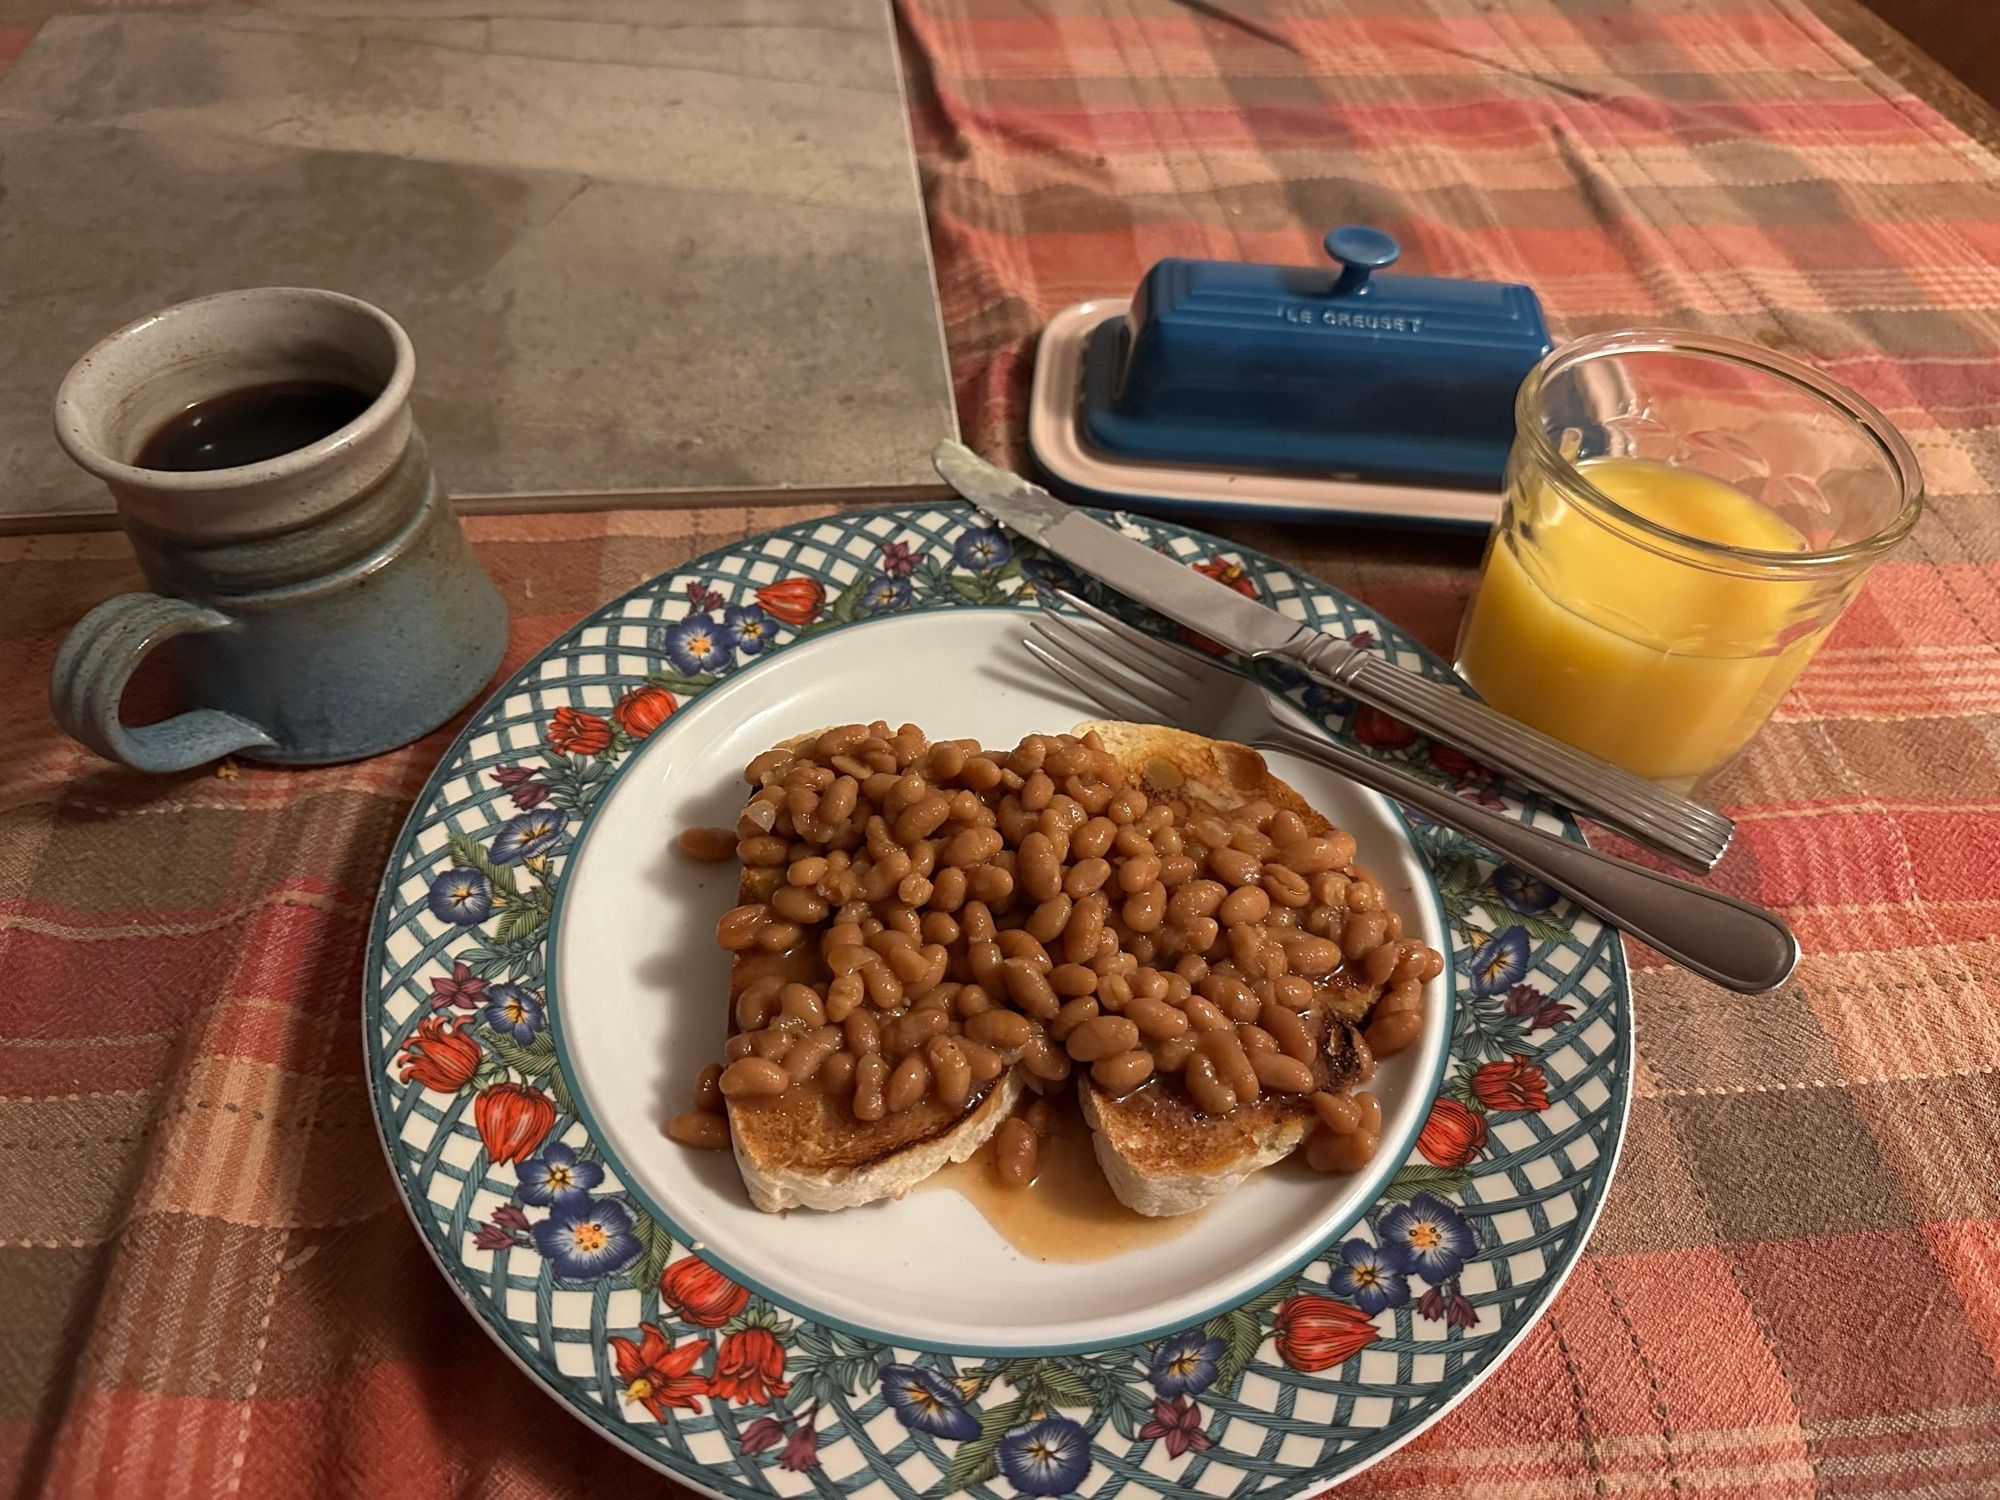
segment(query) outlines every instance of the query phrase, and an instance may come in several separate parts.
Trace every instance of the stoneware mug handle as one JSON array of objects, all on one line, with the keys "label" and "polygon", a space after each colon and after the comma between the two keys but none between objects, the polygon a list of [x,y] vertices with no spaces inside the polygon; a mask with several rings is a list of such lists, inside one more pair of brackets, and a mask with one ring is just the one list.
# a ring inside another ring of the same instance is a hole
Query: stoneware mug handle
[{"label": "stoneware mug handle", "polygon": [[188,769],[240,750],[272,747],[275,742],[262,728],[239,716],[215,709],[195,709],[153,725],[129,728],[118,719],[120,702],[127,683],[145,656],[159,644],[177,635],[229,628],[237,623],[228,616],[204,606],[148,593],[129,593],[109,599],[90,611],[72,630],[59,651],[52,673],[51,704],[56,720],[67,733],[102,756],[145,772],[162,773]]}]

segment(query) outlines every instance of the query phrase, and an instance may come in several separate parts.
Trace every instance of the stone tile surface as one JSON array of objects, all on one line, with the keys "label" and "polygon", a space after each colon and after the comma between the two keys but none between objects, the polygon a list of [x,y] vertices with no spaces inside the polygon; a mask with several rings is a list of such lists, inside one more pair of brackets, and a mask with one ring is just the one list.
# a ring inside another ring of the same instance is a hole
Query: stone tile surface
[{"label": "stone tile surface", "polygon": [[928,485],[928,448],[954,421],[887,10],[878,0],[679,0],[670,6],[597,0],[559,6],[402,0],[382,6],[62,16],[48,22],[0,85],[0,470],[10,475],[0,513],[82,515],[108,503],[50,437],[48,404],[67,364],[99,336],[150,309],[213,290],[253,284],[321,284],[375,300],[407,325],[419,351],[418,408],[447,484],[458,496],[572,496]]}]

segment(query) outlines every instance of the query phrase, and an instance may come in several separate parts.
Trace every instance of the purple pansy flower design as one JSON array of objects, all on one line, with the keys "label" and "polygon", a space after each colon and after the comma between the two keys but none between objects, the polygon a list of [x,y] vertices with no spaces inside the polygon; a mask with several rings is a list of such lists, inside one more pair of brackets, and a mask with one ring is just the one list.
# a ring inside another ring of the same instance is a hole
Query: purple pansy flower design
[{"label": "purple pansy flower design", "polygon": [[882,1388],[884,1398],[907,1428],[937,1437],[965,1440],[977,1436],[981,1427],[976,1417],[968,1410],[966,1400],[958,1386],[936,1369],[892,1363],[882,1369]]},{"label": "purple pansy flower design", "polygon": [[974,527],[963,531],[955,543],[952,554],[953,562],[958,566],[974,572],[989,572],[1004,566],[1013,555],[1012,545],[1003,532],[996,528]]},{"label": "purple pansy flower design", "polygon": [[744,607],[733,607],[725,611],[724,624],[734,637],[738,649],[746,656],[756,656],[775,638],[777,623],[762,607],[752,605]]},{"label": "purple pansy flower design", "polygon": [[862,613],[874,615],[896,612],[908,607],[913,600],[913,590],[908,580],[881,575],[872,580],[863,590],[858,602]]},{"label": "purple pansy flower design", "polygon": [[570,1281],[592,1281],[626,1269],[642,1252],[629,1209],[621,1199],[614,1197],[585,1202],[581,1205],[555,1209],[549,1216],[533,1225],[530,1232],[535,1249],[549,1260],[556,1275]]},{"label": "purple pansy flower design", "polygon": [[1340,1257],[1331,1274],[1330,1285],[1336,1295],[1351,1301],[1364,1312],[1372,1316],[1386,1309],[1403,1306],[1409,1300],[1409,1286],[1402,1267],[1373,1243],[1358,1237],[1347,1240],[1341,1248]]},{"label": "purple pansy flower design", "polygon": [[433,880],[427,898],[428,909],[441,920],[454,925],[471,926],[485,920],[492,910],[491,887],[486,877],[480,871],[454,867]]},{"label": "purple pansy flower design", "polygon": [[494,864],[503,865],[545,854],[557,841],[567,826],[568,814],[559,808],[547,807],[523,813],[504,823],[489,848],[488,855]]},{"label": "purple pansy flower design", "polygon": [[1091,1461],[1089,1437],[1077,1422],[1060,1416],[1047,1416],[1010,1431],[999,1443],[996,1455],[1001,1472],[1023,1494],[1046,1496],[1064,1495],[1074,1490],[1089,1471]]},{"label": "purple pansy flower design", "polygon": [[1208,1336],[1200,1329],[1191,1329],[1172,1336],[1155,1347],[1149,1360],[1151,1381],[1158,1392],[1169,1397],[1201,1393],[1214,1383],[1218,1372],[1218,1363],[1227,1348],[1222,1339]]},{"label": "purple pansy flower design", "polygon": [[1084,580],[1066,562],[1045,554],[1022,554],[1022,571],[1036,588],[1045,592],[1061,591],[1080,596],[1084,588]]},{"label": "purple pansy flower design", "polygon": [[1468,964],[1471,992],[1477,997],[1488,998],[1504,994],[1525,978],[1529,966],[1530,946],[1526,932],[1520,926],[1509,927],[1482,943],[1472,954]]},{"label": "purple pansy flower design", "polygon": [[1419,1191],[1406,1203],[1396,1205],[1384,1212],[1375,1226],[1382,1262],[1404,1272],[1416,1274],[1436,1286],[1456,1276],[1466,1261],[1476,1253],[1477,1244],[1467,1223],[1449,1203],[1431,1192]]},{"label": "purple pansy flower design", "polygon": [[1491,879],[1492,886],[1509,908],[1525,915],[1534,915],[1547,911],[1555,904],[1559,894],[1552,886],[1511,864],[1502,864],[1496,868]]},{"label": "purple pansy flower design", "polygon": [[518,1044],[527,1045],[546,1025],[546,1009],[543,1001],[532,992],[517,984],[501,983],[489,987],[486,1003],[481,1011],[481,1017],[494,1031],[511,1036]]},{"label": "purple pansy flower design", "polygon": [[581,1157],[570,1147],[559,1142],[549,1145],[539,1156],[520,1163],[518,1169],[518,1193],[522,1201],[538,1207],[573,1209],[586,1205],[590,1191],[601,1184],[605,1175],[603,1166],[593,1158]]},{"label": "purple pansy flower design", "polygon": [[696,613],[668,627],[662,635],[661,649],[678,671],[691,675],[721,671],[731,664],[736,643],[733,632],[722,622],[705,613]]}]

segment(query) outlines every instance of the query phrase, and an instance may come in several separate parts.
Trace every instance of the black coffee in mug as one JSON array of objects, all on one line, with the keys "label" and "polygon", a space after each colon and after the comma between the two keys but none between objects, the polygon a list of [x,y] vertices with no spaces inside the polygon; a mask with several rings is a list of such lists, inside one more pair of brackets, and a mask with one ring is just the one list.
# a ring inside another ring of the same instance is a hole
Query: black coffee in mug
[{"label": "black coffee in mug", "polygon": [[301,449],[349,424],[371,405],[375,397],[337,382],[301,379],[270,382],[234,390],[194,403],[176,414],[147,438],[133,462],[137,468],[159,471],[205,471],[247,466]]}]

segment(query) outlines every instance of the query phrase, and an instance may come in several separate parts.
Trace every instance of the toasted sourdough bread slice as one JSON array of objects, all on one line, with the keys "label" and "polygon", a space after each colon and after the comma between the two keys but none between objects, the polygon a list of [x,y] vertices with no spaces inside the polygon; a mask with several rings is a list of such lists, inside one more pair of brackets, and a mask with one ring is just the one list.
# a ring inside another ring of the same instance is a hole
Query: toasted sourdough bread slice
[{"label": "toasted sourdough bread slice", "polygon": [[946,1165],[971,1157],[1011,1114],[1022,1090],[1022,1070],[1016,1066],[1001,1074],[971,1110],[948,1108],[932,1098],[903,1113],[870,1123],[856,1121],[844,1104],[833,1101],[816,1088],[795,1088],[773,1100],[731,1101],[729,1111],[734,1152],[753,1206],[768,1213],[799,1207],[830,1211],[902,1195]]},{"label": "toasted sourdough bread slice", "polygon": [[[1288,1156],[1302,1144],[1315,1116],[1305,1096],[1268,1096],[1221,1119],[1200,1114],[1176,1081],[1162,1080],[1121,1100],[1103,1092],[1084,1072],[1079,1079],[1080,1102],[1099,1164],[1117,1197],[1134,1211],[1154,1217],[1193,1212],[1234,1189],[1248,1176]],[[1313,833],[1326,833],[1333,826],[1270,770],[1260,755],[1246,747],[1158,726],[1098,722],[1076,726],[1075,735],[1094,730],[1152,801],[1168,801],[1183,824],[1210,811],[1226,812],[1259,799],[1298,815]],[[1333,1047],[1322,1050],[1316,1069],[1322,1087],[1350,1082],[1356,1070],[1352,1030],[1326,1012],[1319,1023],[1333,1032]]]},{"label": "toasted sourdough bread slice", "polygon": [[[795,1088],[774,1099],[729,1101],[732,1148],[752,1204],[763,1212],[780,1212],[797,1206],[829,1212],[903,1194],[946,1165],[968,1159],[1004,1123],[1019,1099],[1024,1071],[1014,1066],[1001,1074],[970,1109],[948,1108],[932,1098],[905,1112],[872,1123],[857,1121],[846,1107],[814,1088]],[[815,955],[737,954],[730,967],[730,1008],[746,985],[768,973],[787,969],[786,977],[824,980]],[[739,889],[739,900],[754,900],[746,872]],[[793,747],[815,737],[817,731],[786,742]]]}]

